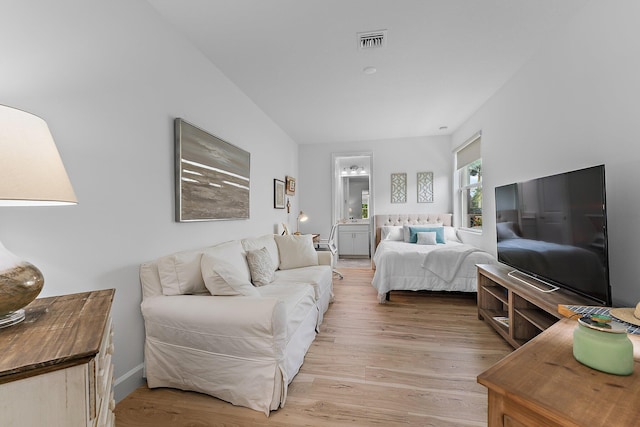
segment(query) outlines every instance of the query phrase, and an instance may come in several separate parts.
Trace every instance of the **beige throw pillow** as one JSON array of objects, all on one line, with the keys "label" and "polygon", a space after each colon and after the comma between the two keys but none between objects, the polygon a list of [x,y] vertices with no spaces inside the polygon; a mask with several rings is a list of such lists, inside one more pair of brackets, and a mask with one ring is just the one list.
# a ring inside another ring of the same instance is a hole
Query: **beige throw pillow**
[{"label": "beige throw pillow", "polygon": [[253,296],[259,296],[259,292],[246,277],[243,271],[240,270],[230,262],[212,253],[204,253],[202,257],[201,265],[204,282],[206,287],[212,295],[221,296],[232,296],[236,295]]},{"label": "beige throw pillow", "polygon": [[255,286],[261,286],[269,284],[274,280],[275,274],[275,269],[273,265],[271,254],[266,247],[256,250],[248,251],[246,255],[247,261],[251,275],[251,280]]},{"label": "beige throw pillow", "polygon": [[202,251],[185,251],[160,258],[157,262],[158,271],[162,288],[163,295],[177,295],[206,293],[207,290],[203,281],[200,267]]},{"label": "beige throw pillow", "polygon": [[275,240],[278,247],[280,262],[280,269],[284,270],[309,266],[318,265],[318,257],[313,245],[312,235],[275,235]]},{"label": "beige throw pillow", "polygon": [[246,238],[241,241],[243,249],[247,252],[263,248],[266,248],[271,257],[272,263],[274,270],[277,270],[280,262],[279,258],[278,249],[274,238],[274,234],[269,234],[258,237]]}]

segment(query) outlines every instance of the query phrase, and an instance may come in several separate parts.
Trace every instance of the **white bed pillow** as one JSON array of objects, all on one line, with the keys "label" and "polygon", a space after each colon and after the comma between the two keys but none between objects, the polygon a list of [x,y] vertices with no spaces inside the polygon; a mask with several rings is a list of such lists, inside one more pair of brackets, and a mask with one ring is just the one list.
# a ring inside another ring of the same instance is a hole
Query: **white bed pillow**
[{"label": "white bed pillow", "polygon": [[201,266],[203,279],[206,287],[212,295],[219,296],[233,296],[237,295],[252,296],[260,296],[259,292],[244,275],[243,272],[238,270],[233,264],[222,257],[211,253],[205,253],[202,255]]},{"label": "white bed pillow", "polygon": [[403,226],[381,226],[381,240],[402,241],[404,239]]},{"label": "white bed pillow", "polygon": [[410,232],[409,225],[404,225],[403,228],[403,240],[405,243],[409,243],[410,241]]},{"label": "white bed pillow", "polygon": [[454,227],[448,226],[444,226],[444,235],[445,241],[453,241],[455,242],[462,243],[457,234],[457,229]]},{"label": "white bed pillow", "polygon": [[251,275],[251,280],[254,286],[262,286],[271,283],[275,277],[275,270],[269,250],[265,247],[260,249],[249,251],[246,254],[247,261]]},{"label": "white bed pillow", "polygon": [[280,263],[279,269],[284,270],[309,266],[318,265],[318,255],[313,246],[312,235],[274,235],[278,248]]},{"label": "white bed pillow", "polygon": [[435,245],[437,244],[436,237],[436,232],[418,232],[417,235],[417,244],[422,245]]}]

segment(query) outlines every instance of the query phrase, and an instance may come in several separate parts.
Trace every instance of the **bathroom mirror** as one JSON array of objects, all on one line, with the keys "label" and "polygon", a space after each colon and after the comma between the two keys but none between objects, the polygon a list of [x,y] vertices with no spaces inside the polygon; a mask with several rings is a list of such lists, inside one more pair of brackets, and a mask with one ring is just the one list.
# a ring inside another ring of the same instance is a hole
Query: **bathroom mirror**
[{"label": "bathroom mirror", "polygon": [[373,201],[371,196],[372,192],[372,153],[333,153],[333,204],[332,208],[333,216],[333,223],[358,222],[368,222],[373,211],[372,206]]}]

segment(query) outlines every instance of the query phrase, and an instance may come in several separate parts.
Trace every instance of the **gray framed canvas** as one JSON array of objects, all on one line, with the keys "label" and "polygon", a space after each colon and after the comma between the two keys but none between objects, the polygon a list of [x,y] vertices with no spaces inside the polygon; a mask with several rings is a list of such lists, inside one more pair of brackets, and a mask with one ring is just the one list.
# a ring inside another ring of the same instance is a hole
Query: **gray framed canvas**
[{"label": "gray framed canvas", "polygon": [[174,122],[175,134],[175,161],[176,221],[181,222],[241,219],[248,219],[250,210],[250,153],[215,136],[177,117]]},{"label": "gray framed canvas", "polygon": [[391,173],[391,203],[406,203],[407,199],[407,173]]},{"label": "gray framed canvas", "polygon": [[433,203],[433,172],[417,172],[417,203]]}]

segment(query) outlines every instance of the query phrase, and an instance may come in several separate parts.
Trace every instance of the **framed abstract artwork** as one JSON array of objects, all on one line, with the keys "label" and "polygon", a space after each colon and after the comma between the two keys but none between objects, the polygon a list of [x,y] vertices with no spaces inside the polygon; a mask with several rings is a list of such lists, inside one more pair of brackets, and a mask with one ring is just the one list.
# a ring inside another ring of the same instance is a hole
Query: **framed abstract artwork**
[{"label": "framed abstract artwork", "polygon": [[391,203],[406,203],[407,199],[407,173],[391,173]]},{"label": "framed abstract artwork", "polygon": [[431,203],[434,201],[433,186],[433,172],[417,172],[417,203]]},{"label": "framed abstract artwork", "polygon": [[248,219],[250,211],[250,153],[215,136],[179,118],[174,119],[175,140],[175,209],[176,221],[181,222],[241,219]]},{"label": "framed abstract artwork", "polygon": [[285,209],[285,182],[278,179],[274,179],[274,209]]}]

